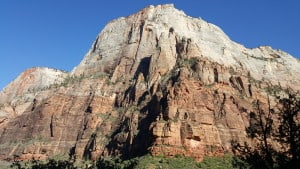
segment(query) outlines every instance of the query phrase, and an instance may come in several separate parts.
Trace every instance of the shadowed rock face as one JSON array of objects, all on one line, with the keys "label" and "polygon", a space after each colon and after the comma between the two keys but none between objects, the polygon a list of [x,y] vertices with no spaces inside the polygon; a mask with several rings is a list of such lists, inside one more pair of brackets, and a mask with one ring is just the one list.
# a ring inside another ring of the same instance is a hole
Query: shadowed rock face
[{"label": "shadowed rock face", "polygon": [[179,154],[193,157],[198,160],[202,159],[204,155],[220,155],[231,151],[231,141],[243,142],[247,141],[245,127],[249,126],[250,112],[256,112],[252,104],[258,98],[262,103],[262,107],[266,109],[269,95],[272,107],[276,105],[275,95],[285,96],[283,89],[300,90],[300,62],[287,53],[267,47],[248,49],[232,41],[216,26],[199,19],[186,16],[183,12],[176,9],[171,5],[160,5],[148,7],[133,15],[110,22],[97,37],[93,45],[80,64],[69,73],[59,71],[46,68],[29,69],[23,73],[0,93],[0,158],[7,158],[17,157],[21,159],[44,158],[55,155],[70,156],[74,158],[95,159],[102,155],[121,155],[125,158],[142,155],[149,152],[155,155],[164,154],[168,156]]}]

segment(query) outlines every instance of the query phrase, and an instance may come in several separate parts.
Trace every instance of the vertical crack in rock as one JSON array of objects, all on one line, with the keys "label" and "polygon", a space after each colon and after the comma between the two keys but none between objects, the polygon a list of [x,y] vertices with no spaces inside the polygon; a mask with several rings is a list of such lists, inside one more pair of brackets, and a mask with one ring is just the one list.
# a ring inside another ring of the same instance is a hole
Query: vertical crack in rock
[{"label": "vertical crack in rock", "polygon": [[54,137],[54,131],[53,133],[54,128],[53,130],[54,126],[54,119],[53,121],[54,115],[51,115],[50,126],[50,137]]}]

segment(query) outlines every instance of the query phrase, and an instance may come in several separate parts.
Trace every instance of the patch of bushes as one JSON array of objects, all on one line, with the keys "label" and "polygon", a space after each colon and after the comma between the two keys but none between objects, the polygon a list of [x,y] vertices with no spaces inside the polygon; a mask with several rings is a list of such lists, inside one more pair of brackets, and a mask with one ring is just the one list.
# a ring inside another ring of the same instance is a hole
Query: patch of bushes
[{"label": "patch of bushes", "polygon": [[147,155],[140,158],[137,165],[133,168],[136,169],[145,169],[152,168],[173,169],[234,169],[235,167],[235,163],[236,159],[231,155],[225,155],[222,157],[205,157],[203,161],[199,163],[194,160],[193,158],[189,157],[184,157],[180,155],[175,155],[175,157],[171,158],[167,158],[163,156],[158,156],[154,157],[154,156]]},{"label": "patch of bushes", "polygon": [[63,86],[67,86],[68,84],[72,84],[77,83],[81,81],[85,78],[84,74],[79,75],[81,76],[67,76],[69,77],[65,78],[64,83],[63,81],[61,85]]},{"label": "patch of bushes", "polygon": [[188,59],[184,59],[184,64],[187,65],[194,70],[196,68],[194,68],[198,61],[198,58],[196,57],[192,57]]},{"label": "patch of bushes", "polygon": [[162,155],[157,156],[145,155],[145,156],[133,158],[127,160],[123,160],[118,157],[104,157],[99,160],[95,163],[91,162],[75,162],[68,160],[51,159],[46,161],[39,161],[35,160],[27,162],[16,162],[11,165],[11,168],[18,169],[53,169],[51,168],[60,169],[113,169],[234,169],[235,162],[239,162],[231,155],[226,155],[222,157],[205,157],[203,161],[199,163],[190,157],[184,157],[180,155],[176,155],[172,158],[168,158]]},{"label": "patch of bushes", "polygon": [[66,160],[57,160],[52,159],[45,161],[31,160],[33,161],[23,162],[14,162],[10,167],[14,169],[77,169],[77,168],[74,164],[74,162]]},{"label": "patch of bushes", "polygon": [[285,91],[284,92],[286,91],[280,86],[278,85],[272,85],[267,87],[266,86],[265,91],[270,95],[277,96],[277,93],[278,95],[281,91]]},{"label": "patch of bushes", "polygon": [[[237,168],[235,164],[240,161],[239,159],[234,157],[231,155],[228,154],[221,157],[205,157],[203,161],[197,164],[198,167],[202,169],[232,169]],[[248,167],[246,166],[245,166],[246,168]]]},{"label": "patch of bushes", "polygon": [[103,157],[105,158],[101,158],[96,164],[96,167],[94,168],[103,169],[134,169],[138,162],[138,158],[134,158],[129,160],[122,160],[118,157]]}]

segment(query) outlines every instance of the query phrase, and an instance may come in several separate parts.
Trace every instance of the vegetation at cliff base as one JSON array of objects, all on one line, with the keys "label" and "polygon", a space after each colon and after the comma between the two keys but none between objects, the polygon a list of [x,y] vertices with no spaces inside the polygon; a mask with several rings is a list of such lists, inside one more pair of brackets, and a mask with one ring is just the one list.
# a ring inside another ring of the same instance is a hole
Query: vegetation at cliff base
[{"label": "vegetation at cliff base", "polygon": [[133,158],[128,160],[122,160],[117,157],[105,157],[101,159],[94,163],[90,161],[74,162],[66,160],[56,160],[52,159],[45,161],[36,161],[36,160],[25,162],[16,162],[11,165],[11,168],[18,169],[234,169],[233,162],[234,158],[230,155],[225,155],[222,157],[205,157],[203,161],[199,163],[193,159],[189,157],[176,156],[172,158],[168,158],[163,156],[157,156],[145,155],[145,156]]}]

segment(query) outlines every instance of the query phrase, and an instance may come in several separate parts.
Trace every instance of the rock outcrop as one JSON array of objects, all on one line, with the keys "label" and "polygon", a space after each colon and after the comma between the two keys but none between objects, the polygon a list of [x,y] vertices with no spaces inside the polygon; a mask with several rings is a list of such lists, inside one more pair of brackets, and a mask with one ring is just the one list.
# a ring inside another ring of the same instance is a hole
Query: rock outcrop
[{"label": "rock outcrop", "polygon": [[276,96],[285,96],[285,89],[296,91],[300,89],[300,61],[280,50],[275,50],[270,47],[260,47],[253,49],[248,49],[243,46],[232,41],[224,34],[220,28],[201,19],[189,17],[171,5],[149,6],[137,13],[127,17],[117,19],[109,23],[98,36],[90,49],[80,64],[69,73],[43,68],[30,69],[24,72],[0,93],[0,158],[7,158],[17,157],[21,159],[44,158],[55,155],[69,156],[75,158],[95,159],[101,156],[110,155],[121,155],[125,158],[142,155],[148,153],[156,155],[163,154],[167,156],[173,156],[177,154],[193,157],[198,160],[202,159],[204,155],[220,155],[231,151],[231,140],[241,142],[248,141],[245,129],[249,124],[250,112],[256,112],[252,103],[258,99],[266,110],[270,98],[272,106],[276,105]]}]

